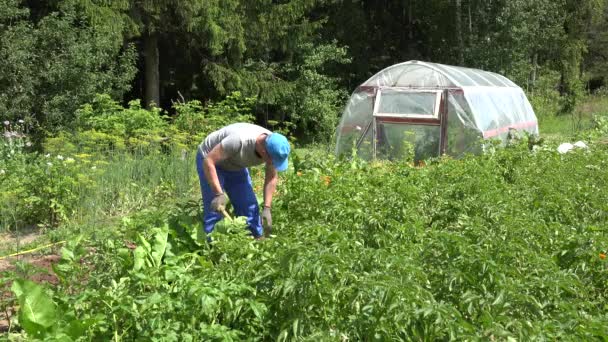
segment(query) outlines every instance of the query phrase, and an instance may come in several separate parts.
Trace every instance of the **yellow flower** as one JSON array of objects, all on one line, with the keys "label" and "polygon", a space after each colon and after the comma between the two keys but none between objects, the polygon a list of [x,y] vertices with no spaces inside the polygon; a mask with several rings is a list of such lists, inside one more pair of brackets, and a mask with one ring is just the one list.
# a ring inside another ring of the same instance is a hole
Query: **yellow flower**
[{"label": "yellow flower", "polygon": [[322,179],[325,185],[328,186],[330,185],[331,181],[331,180],[330,176],[323,176],[323,179]]}]

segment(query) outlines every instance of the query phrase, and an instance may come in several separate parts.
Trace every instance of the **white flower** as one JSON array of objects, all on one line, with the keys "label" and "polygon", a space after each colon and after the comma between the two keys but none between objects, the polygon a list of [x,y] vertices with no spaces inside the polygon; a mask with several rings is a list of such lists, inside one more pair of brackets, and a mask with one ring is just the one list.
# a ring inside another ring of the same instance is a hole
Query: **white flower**
[{"label": "white flower", "polygon": [[67,163],[71,163],[75,161],[73,158],[69,157],[67,158],[66,158],[65,162]]},{"label": "white flower", "polygon": [[27,141],[25,145],[28,147],[31,147],[32,145],[32,143],[28,141],[28,143]]},{"label": "white flower", "polygon": [[5,126],[8,126],[10,123],[8,120],[3,122]]},{"label": "white flower", "polygon": [[21,124],[25,123],[24,122],[24,120],[20,119],[17,121]]},{"label": "white flower", "polygon": [[96,169],[96,166],[92,166],[91,169],[94,170]]},{"label": "white flower", "polygon": [[59,156],[58,154],[57,159],[62,160],[64,159],[64,157],[60,155]]},{"label": "white flower", "polygon": [[50,154],[46,154],[45,157],[48,158],[50,157]]},{"label": "white flower", "polygon": [[4,175],[6,173],[5,170],[1,169],[0,170],[0,175]]},{"label": "white flower", "polygon": [[54,165],[50,162],[47,162],[48,167],[49,166],[50,166]]}]

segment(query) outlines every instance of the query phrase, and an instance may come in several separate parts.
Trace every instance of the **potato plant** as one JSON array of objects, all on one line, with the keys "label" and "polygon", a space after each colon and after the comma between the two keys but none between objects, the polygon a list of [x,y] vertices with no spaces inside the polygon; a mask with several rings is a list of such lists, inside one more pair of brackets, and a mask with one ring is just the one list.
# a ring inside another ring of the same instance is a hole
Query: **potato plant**
[{"label": "potato plant", "polygon": [[29,283],[16,283],[14,290],[22,308],[27,304],[42,316],[20,315],[17,322],[25,335],[66,340],[163,340],[167,341],[294,340],[309,341],[402,340],[604,340],[608,338],[608,260],[604,259],[608,248],[608,149],[599,143],[561,156],[551,147],[531,150],[523,143],[477,157],[433,160],[423,168],[404,163],[364,163],[357,160],[299,159],[296,168],[282,177],[274,205],[274,238],[255,242],[236,224],[222,227],[210,243],[197,238],[201,211],[198,199],[182,199],[170,206],[151,208],[125,218],[119,226],[67,245],[56,271],[60,278],[59,286],[44,291]]}]

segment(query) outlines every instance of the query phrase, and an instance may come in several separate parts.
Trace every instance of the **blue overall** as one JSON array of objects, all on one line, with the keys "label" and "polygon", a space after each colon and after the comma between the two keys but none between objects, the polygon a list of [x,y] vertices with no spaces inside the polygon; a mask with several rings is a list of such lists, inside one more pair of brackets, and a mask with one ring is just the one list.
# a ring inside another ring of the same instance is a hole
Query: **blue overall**
[{"label": "blue overall", "polygon": [[[252,182],[247,168],[236,171],[228,171],[216,166],[217,175],[221,186],[225,191],[233,206],[236,216],[245,216],[249,229],[254,237],[262,236],[263,232],[257,199],[252,186]],[[212,232],[216,223],[223,218],[222,214],[211,209],[211,202],[215,195],[205,177],[203,166],[203,158],[199,149],[196,158],[196,162],[203,202],[203,230],[208,234]]]}]

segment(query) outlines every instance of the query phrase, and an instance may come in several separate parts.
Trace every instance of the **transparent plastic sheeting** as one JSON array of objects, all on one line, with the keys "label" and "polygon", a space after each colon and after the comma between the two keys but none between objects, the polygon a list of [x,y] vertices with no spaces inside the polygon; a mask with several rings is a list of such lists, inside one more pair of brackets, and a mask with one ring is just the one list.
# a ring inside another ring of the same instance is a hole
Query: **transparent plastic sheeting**
[{"label": "transparent plastic sheeting", "polygon": [[[375,96],[375,91],[381,91],[381,102],[377,107],[379,112],[385,114],[412,114],[416,116],[429,115],[433,109],[434,104],[430,93],[421,93],[422,90],[434,91],[448,89],[448,120],[441,125],[447,125],[445,146],[447,155],[459,156],[467,152],[475,152],[475,145],[479,138],[497,138],[504,141],[511,129],[538,134],[537,118],[522,89],[501,75],[479,70],[421,62],[406,62],[385,69],[368,80],[350,97],[337,130],[336,154],[350,153],[355,143],[359,143],[359,151],[363,155],[371,157],[374,153],[370,149],[372,145],[372,124]],[[408,141],[415,144],[416,158],[432,157],[435,145],[441,140],[439,126],[424,128],[419,125],[399,123],[379,124],[376,133],[377,157],[393,159],[389,151],[404,151],[396,140],[403,136]],[[408,94],[407,87],[412,88]]]},{"label": "transparent plastic sheeting", "polygon": [[464,95],[468,103],[471,110],[471,117],[476,127],[482,134],[483,138],[505,137],[508,133],[509,129],[524,130],[534,134],[538,134],[537,120],[533,110],[522,89],[518,88],[473,87],[463,87]]},{"label": "transparent plastic sheeting", "polygon": [[[371,142],[371,125],[373,116],[374,98],[374,93],[362,92],[354,93],[350,98],[343,113],[341,121],[338,127],[337,133],[336,154],[350,153],[354,145],[361,140],[363,135],[367,132],[367,136]],[[372,157],[371,151],[368,157],[367,154],[365,160]]]},{"label": "transparent plastic sheeting", "polygon": [[440,142],[440,126],[408,125],[392,123],[379,123],[377,127],[378,131],[377,148],[377,156],[382,159],[407,158],[413,154],[414,159],[419,160],[425,156],[430,154],[435,155],[439,154]]},{"label": "transparent plastic sheeting", "polygon": [[440,88],[451,87],[484,86],[497,87],[519,87],[504,76],[494,73],[481,70],[432,63],[411,61],[391,66],[385,69],[376,74],[363,84],[365,86],[388,87],[436,87]]},{"label": "transparent plastic sheeting", "polygon": [[390,67],[378,73],[363,84],[364,86],[387,87],[446,87],[454,87],[457,85],[442,73],[425,65],[410,64],[400,65],[402,64]]},{"label": "transparent plastic sheeting", "polygon": [[414,114],[427,116],[431,116],[435,113],[436,96],[437,98],[436,92],[406,92],[398,90],[393,90],[389,88],[382,91],[382,94],[378,110],[379,113],[388,114]]}]

